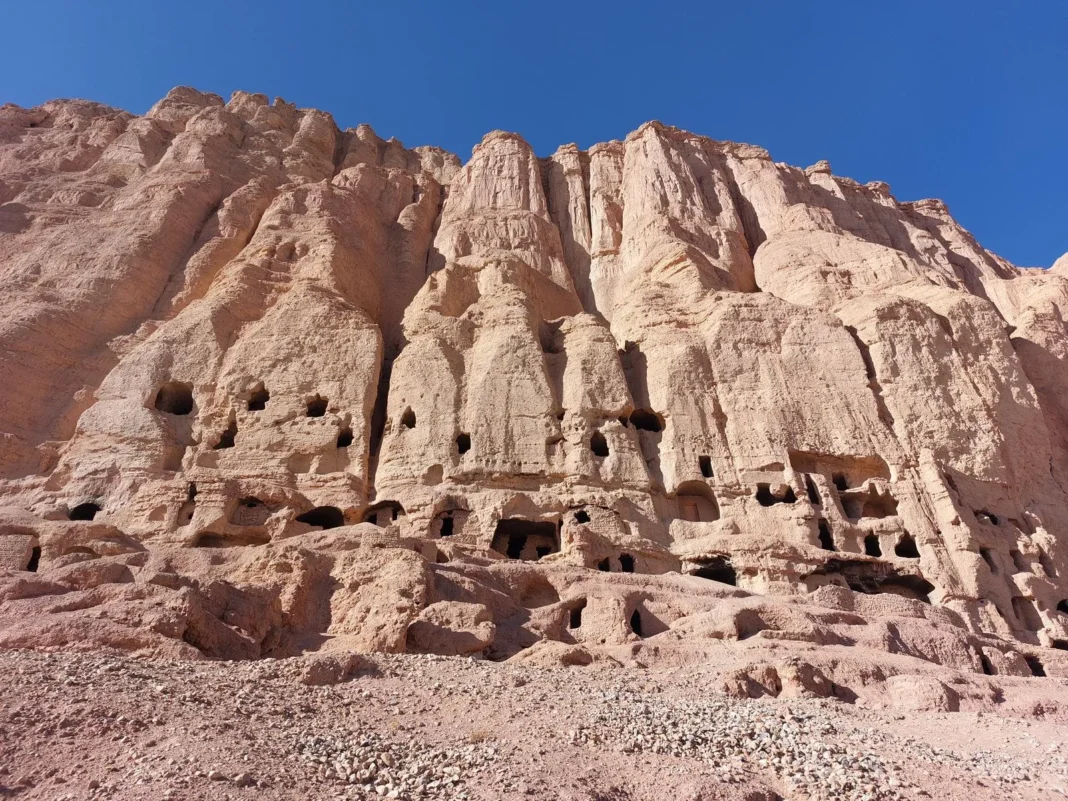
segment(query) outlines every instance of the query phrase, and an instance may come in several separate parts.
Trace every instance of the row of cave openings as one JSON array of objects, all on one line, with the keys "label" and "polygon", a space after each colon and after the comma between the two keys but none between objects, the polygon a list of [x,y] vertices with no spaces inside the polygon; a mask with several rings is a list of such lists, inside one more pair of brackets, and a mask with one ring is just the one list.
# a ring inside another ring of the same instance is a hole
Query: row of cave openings
[{"label": "row of cave openings", "polygon": [[[194,399],[191,384],[187,382],[169,381],[160,387],[155,397],[154,406],[158,411],[175,416],[188,416],[194,410]],[[264,411],[271,398],[270,392],[261,382],[254,387],[247,401],[247,410],[254,413]],[[214,451],[235,447],[238,430],[236,419],[231,415],[226,428],[219,434],[213,447]],[[318,393],[305,401],[307,418],[320,418],[325,416],[329,401]],[[337,435],[336,444],[337,449],[349,448],[354,439],[351,427],[343,424]],[[414,427],[414,416],[411,423]]]}]

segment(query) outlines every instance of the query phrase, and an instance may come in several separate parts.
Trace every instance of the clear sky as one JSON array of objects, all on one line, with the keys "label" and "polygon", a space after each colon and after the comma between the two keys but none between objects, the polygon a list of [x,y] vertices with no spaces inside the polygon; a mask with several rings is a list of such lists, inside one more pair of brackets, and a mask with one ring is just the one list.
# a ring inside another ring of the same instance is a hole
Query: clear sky
[{"label": "clear sky", "polygon": [[939,196],[984,245],[1022,266],[1047,266],[1068,249],[1068,0],[997,2],[986,0],[745,0],[693,2],[466,2],[303,2],[203,0],[4,0],[0,5],[5,33],[0,55],[0,101],[30,106],[54,97],[86,97],[142,114],[174,85],[185,84],[227,96],[238,88],[329,111],[343,128],[368,121],[382,137],[396,136],[407,145],[436,144],[466,157],[484,132],[497,128],[519,132],[544,156],[565,142],[591,143],[621,137],[648,119],[658,119],[705,135],[763,145],[778,160],[806,166],[826,157],[838,175],[888,182],[900,201]]}]

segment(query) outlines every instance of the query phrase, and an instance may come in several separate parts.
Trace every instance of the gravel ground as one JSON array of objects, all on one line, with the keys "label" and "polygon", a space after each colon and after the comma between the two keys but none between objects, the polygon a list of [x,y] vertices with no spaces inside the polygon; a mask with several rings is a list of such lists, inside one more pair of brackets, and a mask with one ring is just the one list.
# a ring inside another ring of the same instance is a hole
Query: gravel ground
[{"label": "gravel ground", "polygon": [[1068,763],[1063,755],[1068,722],[982,714],[884,713],[824,700],[739,700],[703,691],[699,674],[617,669],[544,669],[429,656],[380,656],[368,659],[351,679],[331,686],[307,686],[309,659],[233,663],[144,661],[111,656],[7,652],[0,657],[0,798],[30,799],[562,799],[566,801],[857,800],[930,798],[1047,800],[1068,797]]}]

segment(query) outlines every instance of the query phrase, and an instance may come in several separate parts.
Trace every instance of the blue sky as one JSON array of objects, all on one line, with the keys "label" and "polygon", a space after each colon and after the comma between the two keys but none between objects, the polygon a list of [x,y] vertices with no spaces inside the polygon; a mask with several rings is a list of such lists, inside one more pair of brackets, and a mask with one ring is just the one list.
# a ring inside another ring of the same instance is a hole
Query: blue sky
[{"label": "blue sky", "polygon": [[1035,0],[1025,3],[950,0],[807,0],[651,3],[522,2],[259,2],[131,0],[6,2],[1,5],[6,33],[0,55],[0,101],[30,106],[54,97],[88,97],[142,114],[173,85],[186,84],[226,96],[239,88],[330,111],[342,128],[368,121],[382,137],[395,136],[408,145],[437,144],[466,157],[484,132],[496,128],[520,132],[544,156],[566,141],[583,146],[624,135],[644,121],[654,118],[716,138],[751,142],[768,148],[775,159],[805,166],[826,157],[839,175],[888,182],[898,200],[939,196],[984,245],[1023,266],[1047,266],[1068,249],[1068,1]]}]

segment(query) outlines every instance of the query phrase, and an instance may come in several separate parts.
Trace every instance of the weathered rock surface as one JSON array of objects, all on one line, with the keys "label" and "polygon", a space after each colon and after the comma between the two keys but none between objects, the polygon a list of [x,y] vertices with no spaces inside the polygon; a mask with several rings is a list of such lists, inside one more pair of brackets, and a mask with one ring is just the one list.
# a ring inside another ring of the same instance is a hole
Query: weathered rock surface
[{"label": "weathered rock surface", "polygon": [[482,655],[556,664],[722,663],[724,688],[743,695],[828,696],[951,711],[991,698],[983,674],[1068,676],[1068,265],[1022,270],[982,249],[938,201],[898,202],[884,183],[856,184],[822,162],[805,170],[775,163],[762,148],[712,140],[655,123],[584,152],[571,144],[542,159],[516,134],[488,133],[466,164],[447,152],[382,140],[367,126],[341,132],[327,114],[240,92],[229,100],[180,87],[141,117],[82,100],[0,108],[0,630],[0,645],[251,659],[321,649]]}]

